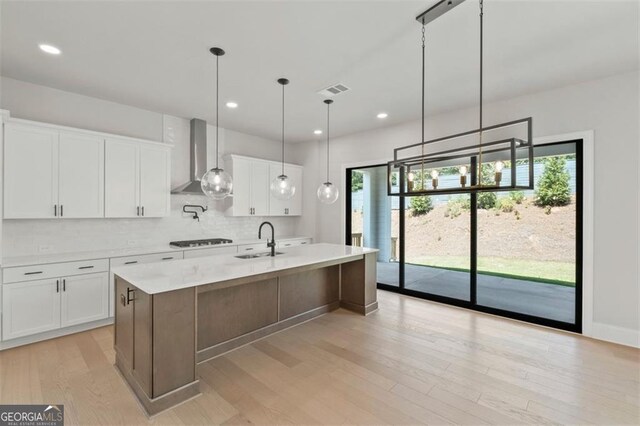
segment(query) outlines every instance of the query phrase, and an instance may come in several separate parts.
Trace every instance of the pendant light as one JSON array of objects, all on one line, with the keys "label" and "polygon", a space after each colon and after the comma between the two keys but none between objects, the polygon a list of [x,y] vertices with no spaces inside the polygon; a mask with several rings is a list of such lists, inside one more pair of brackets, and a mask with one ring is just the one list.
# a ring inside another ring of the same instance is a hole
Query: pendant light
[{"label": "pendant light", "polygon": [[335,185],[329,181],[329,127],[330,123],[329,119],[330,115],[330,106],[333,102],[333,100],[327,99],[323,101],[327,106],[327,128],[326,132],[327,136],[327,141],[326,145],[327,151],[327,166],[326,181],[319,186],[317,192],[317,196],[320,202],[327,204],[332,204],[338,199],[339,195],[339,190],[336,185]]},{"label": "pendant light", "polygon": [[230,195],[233,185],[232,179],[230,175],[219,167],[219,57],[225,54],[224,50],[218,47],[214,47],[209,50],[216,58],[216,132],[215,136],[216,144],[216,166],[205,173],[201,180],[201,187],[204,194],[210,198],[217,200],[221,200]]},{"label": "pendant light", "polygon": [[271,194],[276,198],[282,200],[287,200],[292,198],[296,190],[294,182],[286,175],[284,171],[285,149],[285,98],[284,94],[286,85],[289,84],[289,80],[285,78],[281,78],[276,81],[282,86],[282,167],[281,174],[272,180],[270,187]]},{"label": "pendant light", "polygon": [[[466,0],[441,0],[415,18],[422,24],[422,137],[420,142],[407,145],[394,149],[393,160],[387,163],[388,181],[387,187],[388,196],[408,196],[519,190],[534,189],[534,175],[532,118],[528,117],[486,127],[483,122],[484,92],[484,28],[483,24],[484,10],[483,0],[478,0],[479,14],[479,125],[477,129],[425,141],[425,26]],[[459,171],[459,183],[455,185],[454,180],[441,181],[439,177],[441,173],[448,173],[453,166]],[[507,160],[510,166],[508,183],[504,183],[503,169]],[[528,167],[527,173],[516,173],[516,165]],[[425,179],[428,171],[432,177],[430,186]],[[398,181],[398,186],[392,185],[392,181]],[[494,176],[487,176],[492,170]]]}]

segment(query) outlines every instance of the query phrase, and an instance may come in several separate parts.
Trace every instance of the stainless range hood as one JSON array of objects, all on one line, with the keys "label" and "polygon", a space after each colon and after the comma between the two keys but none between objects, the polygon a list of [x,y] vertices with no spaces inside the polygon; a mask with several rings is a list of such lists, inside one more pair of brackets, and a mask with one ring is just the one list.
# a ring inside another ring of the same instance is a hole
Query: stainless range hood
[{"label": "stainless range hood", "polygon": [[207,123],[203,120],[194,118],[190,122],[190,181],[173,189],[170,193],[177,194],[193,194],[204,195],[201,186],[201,178],[207,171]]}]

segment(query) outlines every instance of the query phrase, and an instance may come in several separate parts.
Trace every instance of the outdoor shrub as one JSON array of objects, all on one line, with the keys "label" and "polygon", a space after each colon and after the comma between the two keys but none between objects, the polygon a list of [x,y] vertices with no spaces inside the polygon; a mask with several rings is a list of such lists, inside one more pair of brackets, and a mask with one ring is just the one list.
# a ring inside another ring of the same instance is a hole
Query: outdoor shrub
[{"label": "outdoor shrub", "polygon": [[539,206],[543,207],[550,206],[560,206],[568,204],[571,198],[569,183],[570,177],[566,169],[566,160],[562,157],[550,157],[545,160],[545,165],[544,170],[539,180],[535,203]]},{"label": "outdoor shrub", "polygon": [[477,205],[479,209],[486,209],[488,210],[496,207],[497,201],[497,195],[493,192],[484,192],[478,193],[477,200]]},{"label": "outdoor shrub", "polygon": [[470,208],[470,199],[463,197],[453,198],[449,199],[447,203],[447,207],[445,213],[445,217],[455,218],[461,215],[463,211],[468,211]]},{"label": "outdoor shrub", "polygon": [[410,208],[412,216],[417,216],[424,215],[433,210],[433,204],[430,196],[419,196],[417,197],[412,197],[410,201]]},{"label": "outdoor shrub", "polygon": [[510,192],[509,197],[515,204],[522,204],[525,198],[524,192],[522,191],[512,191],[514,192]]},{"label": "outdoor shrub", "polygon": [[508,213],[514,211],[515,206],[515,202],[510,198],[505,198],[500,199],[497,204],[497,209],[503,212]]}]

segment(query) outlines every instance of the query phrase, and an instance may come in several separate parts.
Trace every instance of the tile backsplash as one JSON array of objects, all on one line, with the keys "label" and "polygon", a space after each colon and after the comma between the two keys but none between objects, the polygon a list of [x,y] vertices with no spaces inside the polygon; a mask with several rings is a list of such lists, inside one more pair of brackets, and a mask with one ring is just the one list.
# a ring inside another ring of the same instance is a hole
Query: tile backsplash
[{"label": "tile backsplash", "polygon": [[[275,228],[276,236],[294,236],[299,218],[293,217],[228,217],[224,215],[221,203],[209,201],[204,196],[190,195],[171,195],[171,216],[163,218],[125,219],[74,219],[52,220],[3,220],[3,257],[47,254],[162,245],[168,245],[168,241],[218,237],[236,240],[257,239],[258,225],[265,220],[272,222]],[[192,215],[182,213],[182,207],[186,204],[209,205],[209,210],[200,216],[200,221],[192,219]]]}]

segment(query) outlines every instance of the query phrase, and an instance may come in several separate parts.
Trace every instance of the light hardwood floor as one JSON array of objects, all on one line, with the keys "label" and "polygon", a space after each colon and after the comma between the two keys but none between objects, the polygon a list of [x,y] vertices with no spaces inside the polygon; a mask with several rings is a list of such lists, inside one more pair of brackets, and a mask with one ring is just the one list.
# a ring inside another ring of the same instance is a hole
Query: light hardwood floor
[{"label": "light hardwood floor", "polygon": [[0,403],[64,403],[67,424],[170,424],[405,424],[640,424],[640,351],[499,318],[379,291],[380,310],[365,318],[341,309],[199,365],[202,396],[148,420],[114,367],[113,328],[107,327],[0,352]]}]

